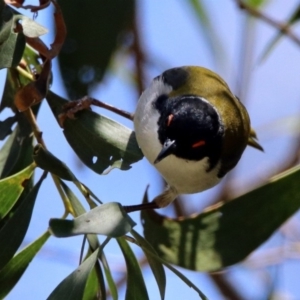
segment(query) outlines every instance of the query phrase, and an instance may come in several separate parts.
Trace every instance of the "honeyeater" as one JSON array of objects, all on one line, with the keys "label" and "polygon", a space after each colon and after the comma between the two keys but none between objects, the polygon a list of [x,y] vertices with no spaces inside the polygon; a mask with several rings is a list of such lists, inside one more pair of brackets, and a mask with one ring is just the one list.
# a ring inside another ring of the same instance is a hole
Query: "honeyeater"
[{"label": "honeyeater", "polygon": [[134,125],[137,142],[147,160],[156,168],[166,181],[168,185],[167,189],[160,195],[155,198],[152,203],[138,205],[136,209],[165,207],[170,203],[180,194],[188,194],[197,193],[208,189],[219,183],[230,170],[236,166],[247,145],[263,150],[256,140],[255,132],[251,129],[249,116],[244,106],[240,101],[230,90],[227,84],[219,75],[208,69],[196,66],[185,66],[170,69],[155,77],[148,88],[143,92],[138,102],[134,118]]}]

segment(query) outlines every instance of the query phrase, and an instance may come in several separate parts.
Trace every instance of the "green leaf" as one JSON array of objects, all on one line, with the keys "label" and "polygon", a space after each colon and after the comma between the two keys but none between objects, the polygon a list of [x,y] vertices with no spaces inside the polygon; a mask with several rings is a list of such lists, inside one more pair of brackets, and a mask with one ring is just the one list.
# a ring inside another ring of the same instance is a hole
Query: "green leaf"
[{"label": "green leaf", "polygon": [[91,233],[104,235],[110,237],[118,237],[123,235],[130,231],[136,224],[134,222],[126,213],[123,208],[121,204],[114,202],[110,202],[97,207],[93,209],[86,213],[79,216],[73,220],[55,219],[51,219],[49,223],[50,229],[52,234],[58,237],[65,237],[77,235],[82,234],[87,234]]},{"label": "green leaf", "polygon": [[26,167],[33,162],[32,156],[33,146],[32,147],[33,139],[33,135],[31,134],[31,130],[27,120],[26,121],[23,114],[18,114],[18,124],[11,135],[0,150],[0,177],[3,178],[10,176],[22,170]]},{"label": "green leaf", "polygon": [[0,264],[0,270],[10,260],[18,249],[22,242],[27,231],[30,222],[33,209],[38,192],[42,182],[42,180],[40,180],[29,193],[22,202],[19,206],[13,213],[13,215],[9,218],[0,231],[0,243],[1,247]]},{"label": "green leaf", "polygon": [[0,121],[0,140],[4,140],[6,137],[12,133],[12,128],[11,130],[12,125],[16,122],[16,118],[15,116],[13,117],[9,117],[4,120],[5,121]]},{"label": "green leaf", "polygon": [[18,88],[16,79],[14,78],[18,78],[18,71],[15,69],[8,69],[7,71],[5,84],[2,96],[2,98],[0,106],[0,111],[1,113],[3,109],[7,107],[12,108],[14,105],[14,96]]},{"label": "green leaf", "polygon": [[[75,120],[66,119],[64,123],[64,134],[67,140],[80,159],[90,168],[97,173],[102,174],[106,174],[112,169],[117,167],[123,170],[129,170],[131,164],[138,161],[144,157],[140,150],[136,140],[134,132],[128,128],[108,118],[100,115],[88,110],[85,110],[78,113]],[[62,111],[62,106],[69,102],[50,92],[47,94],[47,100],[56,118]]]},{"label": "green leaf", "polygon": [[48,33],[48,29],[43,26],[39,24],[33,20],[25,16],[19,15],[18,17],[22,22],[23,34],[28,37],[33,38],[35,38],[45,34]]},{"label": "green leaf", "polygon": [[38,144],[34,147],[34,151],[33,158],[38,167],[39,167],[54,174],[63,179],[71,181],[77,181],[77,179],[66,165],[66,164],[57,158],[40,144]]},{"label": "green leaf", "polygon": [[100,257],[103,267],[105,273],[106,279],[109,289],[111,296],[113,300],[118,300],[118,290],[111,273],[111,271],[109,267],[108,263],[104,254],[104,252],[102,252]]},{"label": "green leaf", "polygon": [[[89,88],[93,86],[101,81],[110,62],[110,58],[114,53],[120,41],[120,35],[125,33],[131,24],[134,14],[134,0],[103,0],[83,1],[79,0],[67,1],[60,0],[58,2],[62,10],[67,29],[68,29],[68,35],[64,45],[58,57],[61,73],[70,98],[76,98],[84,96],[89,93]],[[82,20],[83,16],[88,16],[84,21],[84,26]]]},{"label": "green leaf", "polygon": [[268,183],[232,201],[193,217],[176,219],[167,218],[152,211],[142,213],[142,219],[145,237],[157,252],[161,258],[168,262],[188,269],[200,271],[215,271],[239,262],[244,259],[271,236],[278,228],[300,208],[300,192],[299,188],[300,174],[300,165],[276,177]]},{"label": "green leaf", "polygon": [[127,270],[127,280],[126,295],[125,300],[141,300],[141,299],[145,300],[149,299],[146,287],[140,267],[138,262],[133,252],[124,238],[118,238],[117,241],[123,253],[126,262]]},{"label": "green leaf", "polygon": [[248,0],[244,2],[246,3],[254,8],[258,8],[264,4],[267,4],[265,3],[269,1],[267,0]]},{"label": "green leaf", "polygon": [[[166,278],[164,269],[162,263],[156,259],[146,251],[144,252],[147,258],[150,267],[156,280],[160,293],[161,299],[165,299]],[[151,253],[156,253],[156,252],[151,245],[151,244],[135,231],[133,230],[132,229],[131,233],[133,236],[142,247],[148,249],[148,251],[153,252]]]},{"label": "green leaf", "polygon": [[62,300],[60,299],[69,300],[67,299],[74,300],[82,300],[84,293],[85,288],[88,277],[96,262],[98,257],[99,249],[92,253],[80,266],[61,282],[50,295],[46,300]]},{"label": "green leaf", "polygon": [[20,172],[14,175],[1,180],[0,181],[0,219],[4,218],[8,214],[19,198],[25,186],[27,181],[31,178],[35,166],[36,165],[32,164]]},{"label": "green leaf", "polygon": [[[60,183],[71,204],[76,216],[82,215],[86,212],[84,208],[78,199],[75,195],[64,182],[60,181]],[[105,257],[103,250],[100,255],[100,259],[102,263],[106,278],[109,287],[111,292],[111,294],[114,300],[118,300],[118,297],[115,298],[114,296],[117,295],[117,289],[112,277],[110,269]],[[97,290],[98,292],[98,284],[99,282],[97,273],[94,269],[91,273],[88,280],[87,285],[85,290],[84,299],[95,299],[90,296],[95,292],[96,287],[94,285],[96,284],[95,281],[97,281]],[[89,243],[91,249],[94,250],[100,246],[97,236],[93,234],[88,234],[87,239]],[[94,276],[96,275],[96,279]],[[91,286],[91,288],[88,287]]]},{"label": "green leaf", "polygon": [[99,284],[96,271],[95,272],[95,268],[93,268],[88,277],[85,288],[84,293],[82,300],[85,300],[98,299],[97,296],[98,294]]},{"label": "green leaf", "polygon": [[5,68],[17,67],[22,57],[25,46],[25,37],[21,29],[16,29],[19,27],[18,24],[19,17],[13,14],[13,11],[7,6],[5,6],[2,12],[1,18],[0,41],[0,69]]},{"label": "green leaf", "polygon": [[8,263],[4,268],[0,270],[0,287],[1,285],[0,294],[0,299],[4,299],[7,295],[10,292],[21,277],[27,268],[29,264],[47,240],[50,235],[49,232],[45,232],[43,235],[23,249],[15,256]]}]

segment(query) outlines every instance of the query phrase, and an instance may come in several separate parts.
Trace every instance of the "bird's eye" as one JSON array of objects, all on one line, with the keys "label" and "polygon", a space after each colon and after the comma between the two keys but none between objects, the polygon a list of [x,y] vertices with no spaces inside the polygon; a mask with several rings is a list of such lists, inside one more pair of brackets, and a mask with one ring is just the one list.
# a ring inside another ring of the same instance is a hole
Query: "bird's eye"
[{"label": "bird's eye", "polygon": [[193,148],[197,148],[202,146],[206,144],[207,143],[203,140],[199,140],[199,141],[193,144],[192,147]]}]

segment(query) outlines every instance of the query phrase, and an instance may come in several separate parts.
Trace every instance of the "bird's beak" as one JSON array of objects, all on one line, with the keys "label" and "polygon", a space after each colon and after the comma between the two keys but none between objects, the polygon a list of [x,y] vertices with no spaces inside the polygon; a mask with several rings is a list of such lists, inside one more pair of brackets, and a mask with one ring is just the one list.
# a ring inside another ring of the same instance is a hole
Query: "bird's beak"
[{"label": "bird's beak", "polygon": [[159,162],[166,157],[171,154],[176,146],[175,140],[173,140],[167,139],[164,144],[162,149],[155,160],[154,163],[155,164]]}]

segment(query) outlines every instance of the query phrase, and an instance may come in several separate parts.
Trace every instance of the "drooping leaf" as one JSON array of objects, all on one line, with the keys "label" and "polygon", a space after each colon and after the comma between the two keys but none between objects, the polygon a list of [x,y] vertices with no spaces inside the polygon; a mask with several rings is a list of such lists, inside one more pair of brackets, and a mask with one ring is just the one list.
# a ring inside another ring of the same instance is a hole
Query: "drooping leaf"
[{"label": "drooping leaf", "polygon": [[[94,297],[90,296],[97,292],[99,288],[99,278],[98,280],[99,272],[94,271],[96,267],[101,267],[95,265],[95,267],[89,276],[85,290],[84,297],[83,299],[94,299]],[[86,212],[84,208],[80,202],[70,188],[61,180],[60,183],[71,204],[75,214],[77,216],[84,214]],[[108,284],[110,288],[112,295],[114,291],[115,285],[108,265],[103,250],[99,256],[102,263],[106,278]],[[97,249],[100,245],[97,236],[93,234],[88,234],[87,237],[90,247],[93,251]],[[117,300],[117,297],[112,299]],[[106,293],[101,293],[104,294]]]},{"label": "drooping leaf", "polygon": [[22,242],[27,231],[30,222],[33,209],[34,205],[42,180],[40,180],[23,200],[19,207],[15,210],[11,218],[10,217],[0,231],[0,243],[1,247],[0,264],[0,268],[1,270],[14,255],[18,249]]},{"label": "drooping leaf", "polygon": [[0,299],[4,299],[9,292],[10,292],[21,277],[27,268],[29,264],[47,240],[50,235],[48,231],[43,234],[43,235],[23,249],[6,264],[4,268],[0,270],[0,287],[1,285],[0,294]]},{"label": "drooping leaf", "polygon": [[18,78],[18,71],[15,69],[10,68],[7,71],[5,84],[2,96],[0,107],[0,113],[5,107],[11,108],[15,105],[13,104],[15,92],[16,92],[18,87],[16,78]]},{"label": "drooping leaf", "polygon": [[57,158],[40,144],[38,144],[34,147],[34,151],[33,158],[37,166],[56,175],[61,178],[67,180],[72,181],[76,181],[77,179],[66,165],[66,164]]},{"label": "drooping leaf", "polygon": [[[80,159],[90,168],[97,173],[102,174],[106,174],[112,169],[117,167],[123,170],[128,170],[131,164],[140,160],[143,156],[136,141],[134,132],[128,128],[104,116],[100,115],[88,110],[85,110],[78,113],[75,120],[66,119],[64,123],[64,134],[67,140]],[[62,111],[62,106],[68,102],[52,92],[48,92],[47,100],[56,118]]]},{"label": "drooping leaf", "polygon": [[118,300],[118,290],[115,282],[114,281],[109,265],[104,254],[104,252],[102,252],[100,256],[100,259],[102,263],[103,268],[105,273],[106,279],[109,289],[111,296],[113,300]]},{"label": "drooping leaf", "polygon": [[69,300],[82,300],[84,293],[86,283],[88,279],[89,275],[97,260],[99,249],[92,253],[80,266],[61,282],[50,295],[46,300],[62,300],[60,299]]},{"label": "drooping leaf", "polygon": [[23,34],[28,37],[33,38],[38,37],[47,33],[48,33],[48,29],[41,25],[36,22],[30,18],[26,16],[19,15],[18,17],[22,22]]},{"label": "drooping leaf", "polygon": [[33,162],[32,156],[33,146],[33,137],[31,129],[28,123],[23,114],[18,114],[17,116],[18,124],[15,128],[12,134],[5,143],[2,147],[0,151],[0,178],[4,178],[12,175],[19,172]]},{"label": "drooping leaf", "polygon": [[[144,252],[147,258],[150,267],[156,280],[159,289],[160,295],[162,300],[165,298],[166,280],[165,272],[163,266],[161,262],[157,260],[146,251],[147,252]],[[131,233],[135,239],[136,239],[139,244],[150,251],[155,253],[155,251],[149,242],[139,235],[136,231],[132,230]]]},{"label": "drooping leaf", "polygon": [[[84,1],[77,0],[69,1],[57,1],[61,7],[68,32],[68,36],[62,49],[59,55],[59,63],[62,76],[70,98],[77,98],[87,95],[90,87],[100,82],[108,66],[110,59],[116,48],[118,40],[120,41],[120,35],[125,32],[128,28],[133,18],[135,0],[130,0],[124,1],[120,0]],[[82,22],[82,16],[89,16],[84,18],[84,26]]]},{"label": "drooping leaf", "polygon": [[86,300],[97,299],[98,290],[99,288],[99,284],[96,271],[95,272],[95,268],[93,268],[88,277],[85,288],[84,293],[82,300]]},{"label": "drooping leaf", "polygon": [[65,237],[77,235],[82,234],[87,234],[91,233],[104,235],[110,237],[118,237],[123,235],[130,231],[136,224],[134,222],[126,213],[123,208],[121,204],[115,202],[111,202],[99,206],[93,209],[86,213],[79,216],[73,220],[51,219],[49,223],[51,233],[58,237]]},{"label": "drooping leaf", "polygon": [[0,191],[1,189],[0,198],[0,219],[4,218],[10,211],[19,198],[25,186],[27,181],[31,178],[35,166],[36,165],[32,164],[20,172],[4,179],[0,180]]},{"label": "drooping leaf", "polygon": [[146,287],[140,267],[138,262],[133,252],[125,239],[121,237],[121,238],[116,239],[123,253],[125,259],[127,270],[127,280],[126,293],[125,300],[141,300],[141,299],[145,300],[149,299]]},{"label": "drooping leaf", "polygon": [[200,271],[215,271],[239,262],[247,256],[264,242],[290,217],[300,208],[300,191],[299,187],[300,173],[300,167],[298,166],[281,175],[277,176],[268,183],[252,191],[216,208],[207,211],[198,215],[187,218],[173,219],[162,216],[153,211],[142,212],[142,217],[145,237],[157,252],[161,258],[171,263],[188,269]]},{"label": "drooping leaf", "polygon": [[0,140],[4,140],[6,137],[12,133],[12,128],[11,130],[12,125],[16,122],[16,119],[14,115],[13,117],[9,117],[4,120],[5,121],[0,121]]},{"label": "drooping leaf", "polygon": [[18,23],[19,19],[18,15],[14,15],[13,10],[9,6],[5,6],[0,17],[1,26],[0,33],[0,69],[4,68],[17,67],[22,57],[25,46],[25,35],[24,35],[20,25]]}]

